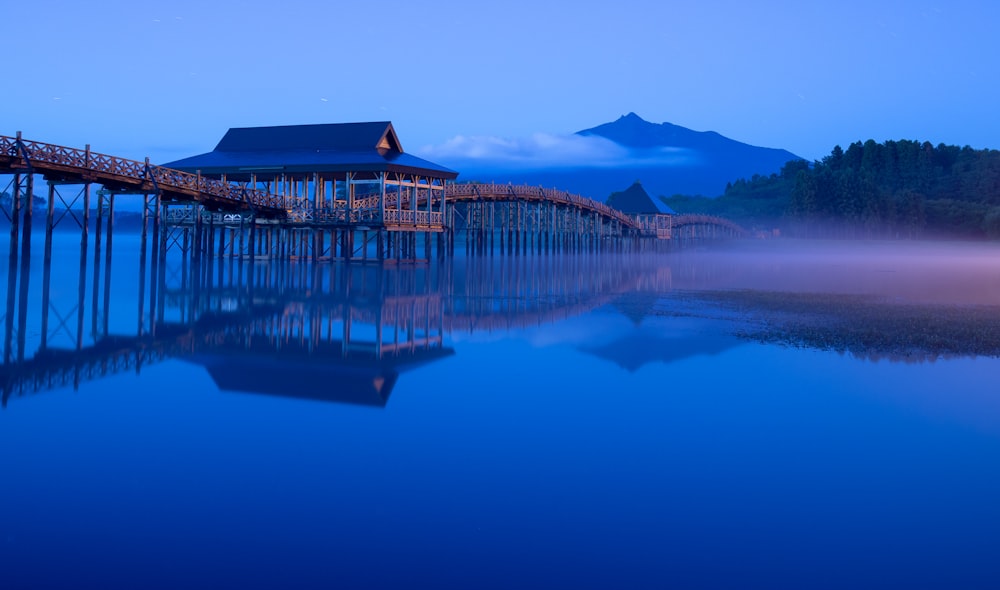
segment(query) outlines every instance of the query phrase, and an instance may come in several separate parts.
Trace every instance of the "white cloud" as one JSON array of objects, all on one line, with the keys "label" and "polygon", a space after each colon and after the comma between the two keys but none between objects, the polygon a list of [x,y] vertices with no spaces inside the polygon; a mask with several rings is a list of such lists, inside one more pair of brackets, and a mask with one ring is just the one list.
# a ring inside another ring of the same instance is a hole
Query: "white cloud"
[{"label": "white cloud", "polygon": [[525,138],[510,138],[490,136],[456,136],[439,145],[424,146],[415,151],[416,155],[445,165],[460,166],[467,169],[526,169],[592,167],[613,167],[655,165],[662,166],[689,164],[696,156],[692,151],[679,148],[661,148],[650,150],[633,150],[600,136],[560,135],[537,133]]}]

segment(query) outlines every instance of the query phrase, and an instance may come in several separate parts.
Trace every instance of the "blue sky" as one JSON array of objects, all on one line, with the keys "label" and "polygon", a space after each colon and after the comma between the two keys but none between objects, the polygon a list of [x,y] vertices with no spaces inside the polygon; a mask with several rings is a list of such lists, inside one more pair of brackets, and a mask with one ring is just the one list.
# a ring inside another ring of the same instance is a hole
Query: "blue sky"
[{"label": "blue sky", "polygon": [[702,1],[618,0],[613,2],[521,0],[481,3],[468,1],[284,2],[79,2],[36,0],[4,5],[7,86],[0,94],[0,135],[22,131],[29,138],[123,156],[163,162],[210,150],[229,127],[379,120],[392,120],[407,151],[450,159],[449,147],[490,150],[489,146],[528,142],[555,151],[564,136],[634,111],[647,120],[712,131],[752,144],[787,149],[810,160],[823,157],[832,147],[866,139],[914,139],[1000,149],[996,110],[1000,100],[1000,60],[996,59],[995,29],[1000,20],[1000,3],[989,1]]}]

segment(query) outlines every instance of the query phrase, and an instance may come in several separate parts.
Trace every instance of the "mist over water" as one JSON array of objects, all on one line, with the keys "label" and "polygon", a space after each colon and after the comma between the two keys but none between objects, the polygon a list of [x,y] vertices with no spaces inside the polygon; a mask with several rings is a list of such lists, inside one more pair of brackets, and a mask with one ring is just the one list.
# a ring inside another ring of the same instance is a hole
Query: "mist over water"
[{"label": "mist over water", "polygon": [[692,588],[995,587],[1000,581],[994,554],[999,542],[1000,405],[994,384],[1000,361],[987,345],[1000,320],[1000,249],[963,243],[755,241],[648,256],[495,256],[402,266],[226,259],[196,268],[174,256],[141,272],[137,235],[116,235],[110,268],[89,242],[81,268],[78,236],[59,236],[48,277],[48,318],[43,322],[45,271],[37,231],[27,272],[0,273],[7,304],[4,316],[4,405],[0,413],[0,473],[9,486],[0,509],[0,563],[9,587],[179,587]]},{"label": "mist over water", "polygon": [[962,305],[1000,305],[1000,244],[960,242],[772,240],[747,242],[709,250],[687,251],[677,256],[674,287],[684,289],[744,289],[806,293],[877,295],[897,301]]}]

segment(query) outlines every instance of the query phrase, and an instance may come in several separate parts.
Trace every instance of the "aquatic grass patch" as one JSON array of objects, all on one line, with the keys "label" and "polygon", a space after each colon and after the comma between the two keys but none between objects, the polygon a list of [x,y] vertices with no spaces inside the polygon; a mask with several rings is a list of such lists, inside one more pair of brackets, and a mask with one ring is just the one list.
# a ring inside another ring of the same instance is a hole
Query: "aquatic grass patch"
[{"label": "aquatic grass patch", "polygon": [[683,300],[697,300],[737,318],[734,334],[742,338],[758,342],[835,351],[865,358],[919,361],[955,356],[979,356],[1000,357],[1000,305],[957,305],[912,303],[865,295],[738,290],[686,292],[678,297]]}]

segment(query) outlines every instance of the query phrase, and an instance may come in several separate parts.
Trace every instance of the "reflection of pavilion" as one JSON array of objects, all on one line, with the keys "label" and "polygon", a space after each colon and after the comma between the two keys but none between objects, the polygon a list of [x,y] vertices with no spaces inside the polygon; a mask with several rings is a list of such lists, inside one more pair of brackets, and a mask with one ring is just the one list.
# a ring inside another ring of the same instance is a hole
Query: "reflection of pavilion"
[{"label": "reflection of pavilion", "polygon": [[221,390],[384,407],[401,372],[429,363],[453,354],[453,349],[441,347],[416,350],[409,354],[378,357],[372,352],[353,352],[344,357],[339,354],[340,343],[307,352],[296,350],[276,350],[246,343],[217,346],[208,351],[184,355],[185,359],[203,366]]},{"label": "reflection of pavilion", "polygon": [[180,311],[202,310],[191,315],[192,346],[179,357],[204,366],[221,390],[379,406],[384,406],[401,372],[450,356],[454,350],[443,345],[442,296],[431,287],[438,278],[430,268],[385,269],[380,266],[354,265],[306,265],[307,273],[286,263],[255,264],[245,269],[245,281],[238,275],[223,276],[219,285],[200,289],[165,290],[167,300]]}]

